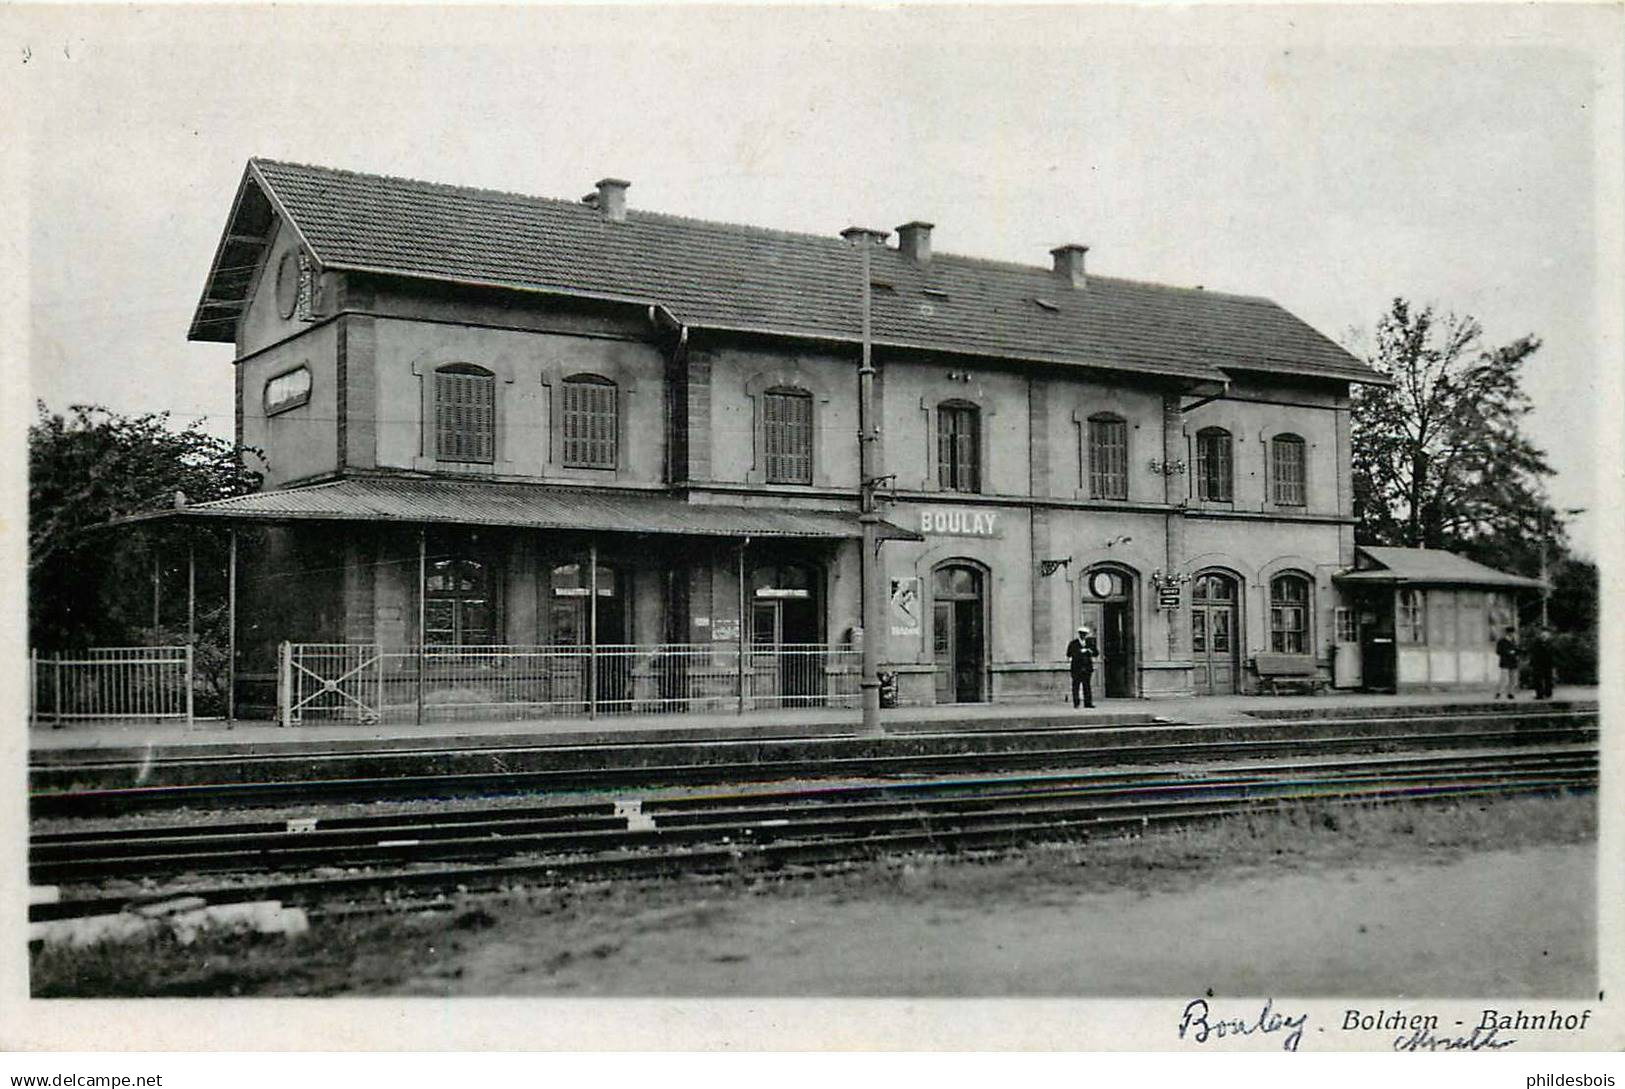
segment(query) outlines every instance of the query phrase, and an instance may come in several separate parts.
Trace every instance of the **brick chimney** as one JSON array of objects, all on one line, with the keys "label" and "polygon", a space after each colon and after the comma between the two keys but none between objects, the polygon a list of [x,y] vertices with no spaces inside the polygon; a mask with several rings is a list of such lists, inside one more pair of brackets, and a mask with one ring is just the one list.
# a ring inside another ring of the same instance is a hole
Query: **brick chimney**
[{"label": "brick chimney", "polygon": [[924,221],[911,221],[896,228],[899,242],[899,250],[905,256],[922,265],[929,263],[931,256],[931,232],[934,225]]},{"label": "brick chimney", "polygon": [[632,183],[625,180],[607,176],[596,183],[596,191],[587,198],[608,219],[623,222],[626,218],[626,192]]},{"label": "brick chimney", "polygon": [[1076,244],[1066,244],[1050,250],[1054,260],[1054,271],[1057,275],[1066,279],[1072,287],[1082,289],[1087,287],[1085,259],[1089,246]]}]

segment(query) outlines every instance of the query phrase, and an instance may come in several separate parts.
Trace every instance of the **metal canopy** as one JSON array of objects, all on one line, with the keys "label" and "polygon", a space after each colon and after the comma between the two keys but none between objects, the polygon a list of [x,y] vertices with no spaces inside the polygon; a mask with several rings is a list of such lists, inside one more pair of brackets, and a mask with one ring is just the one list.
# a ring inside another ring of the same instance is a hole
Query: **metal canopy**
[{"label": "metal canopy", "polygon": [[[389,478],[347,478],[320,484],[263,492],[134,516],[125,523],[163,519],[220,520],[230,522],[392,522],[720,537],[827,539],[857,539],[862,536],[856,512],[789,509],[782,505],[756,506],[693,503],[668,494],[535,485]],[[920,540],[920,535],[888,522],[881,522],[881,535],[887,539]]]}]

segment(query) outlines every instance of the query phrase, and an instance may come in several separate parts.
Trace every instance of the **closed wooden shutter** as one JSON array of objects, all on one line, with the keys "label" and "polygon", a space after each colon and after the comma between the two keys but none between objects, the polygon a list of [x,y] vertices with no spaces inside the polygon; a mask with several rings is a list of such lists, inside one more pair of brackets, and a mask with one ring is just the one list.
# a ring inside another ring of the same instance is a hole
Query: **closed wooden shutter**
[{"label": "closed wooden shutter", "polygon": [[495,409],[494,404],[494,377],[488,374],[453,371],[437,371],[435,378],[436,404],[436,455],[439,460],[489,463],[494,460]]},{"label": "closed wooden shutter", "polygon": [[618,412],[617,387],[606,380],[593,377],[567,379],[563,385],[563,462],[568,467],[613,469],[617,467],[618,445]]},{"label": "closed wooden shutter", "polygon": [[764,435],[766,475],[769,482],[810,484],[812,480],[812,407],[810,394],[798,391],[770,391],[764,395]]},{"label": "closed wooden shutter", "polygon": [[1127,430],[1125,421],[1114,417],[1099,417],[1089,420],[1090,474],[1090,489],[1092,498],[1127,499]]},{"label": "closed wooden shutter", "polygon": [[1295,436],[1277,436],[1271,442],[1274,500],[1278,505],[1305,506],[1305,445],[1302,439]]}]

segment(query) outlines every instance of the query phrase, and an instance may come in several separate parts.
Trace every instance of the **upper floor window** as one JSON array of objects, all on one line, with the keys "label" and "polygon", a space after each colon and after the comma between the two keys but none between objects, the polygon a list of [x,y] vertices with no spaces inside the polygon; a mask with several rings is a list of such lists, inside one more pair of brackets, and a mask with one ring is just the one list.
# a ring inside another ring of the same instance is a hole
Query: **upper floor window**
[{"label": "upper floor window", "polygon": [[1274,502],[1279,505],[1302,506],[1306,504],[1305,471],[1305,444],[1303,439],[1295,435],[1276,435],[1271,441],[1271,473]]},{"label": "upper floor window", "polygon": [[1196,437],[1196,454],[1195,458],[1197,493],[1198,500],[1228,502],[1233,499],[1232,437],[1226,429],[1210,426],[1199,431]]},{"label": "upper floor window", "polygon": [[435,372],[436,456],[438,460],[491,463],[494,459],[495,437],[495,379],[491,372],[464,363],[440,368]]},{"label": "upper floor window", "polygon": [[1114,415],[1101,414],[1090,417],[1088,425],[1089,475],[1091,497],[1099,499],[1127,499],[1128,428],[1124,420]]},{"label": "upper floor window", "polygon": [[618,389],[612,381],[596,375],[582,374],[566,378],[562,384],[563,396],[562,428],[563,440],[563,462],[566,467],[612,469],[617,467],[618,431]]},{"label": "upper floor window", "polygon": [[264,391],[264,409],[266,414],[270,415],[304,405],[310,400],[312,384],[311,372],[307,366],[301,366],[273,377],[267,382]]},{"label": "upper floor window", "polygon": [[1311,596],[1309,580],[1302,575],[1290,573],[1277,576],[1270,583],[1270,610],[1271,650],[1280,653],[1309,654],[1309,611]]},{"label": "upper floor window", "polygon": [[938,407],[938,482],[941,489],[973,493],[980,491],[980,472],[979,409],[974,405],[962,402],[946,402]]},{"label": "upper floor window", "polygon": [[796,389],[771,389],[763,395],[766,478],[769,483],[811,484],[812,480],[812,398],[808,392]]}]

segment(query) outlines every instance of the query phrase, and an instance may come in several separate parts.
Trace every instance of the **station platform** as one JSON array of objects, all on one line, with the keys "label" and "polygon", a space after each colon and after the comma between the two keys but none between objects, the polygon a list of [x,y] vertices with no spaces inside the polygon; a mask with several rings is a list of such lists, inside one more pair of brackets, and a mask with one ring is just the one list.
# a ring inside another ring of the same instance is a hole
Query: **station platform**
[{"label": "station platform", "polygon": [[[44,764],[162,757],[256,755],[276,753],[413,750],[559,744],[580,745],[860,736],[861,712],[850,708],[803,708],[727,714],[675,714],[396,724],[313,722],[285,728],[269,721],[105,722],[34,726],[28,733],[30,764]],[[1257,721],[1259,717],[1347,718],[1365,711],[1380,715],[1445,708],[1494,708],[1490,692],[1454,693],[1323,693],[1318,695],[1206,697],[1100,700],[1094,709],[1074,709],[1067,700],[1041,704],[966,704],[886,709],[881,712],[881,731],[895,735],[1165,724],[1214,725]],[[1561,686],[1549,703],[1524,692],[1516,702],[1522,710],[1549,705],[1596,706],[1597,690],[1594,686]]]}]

